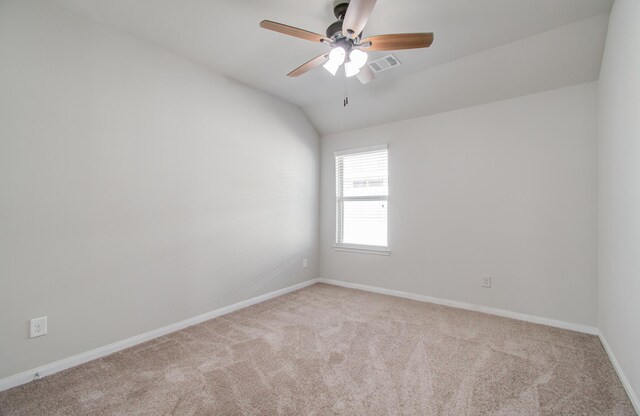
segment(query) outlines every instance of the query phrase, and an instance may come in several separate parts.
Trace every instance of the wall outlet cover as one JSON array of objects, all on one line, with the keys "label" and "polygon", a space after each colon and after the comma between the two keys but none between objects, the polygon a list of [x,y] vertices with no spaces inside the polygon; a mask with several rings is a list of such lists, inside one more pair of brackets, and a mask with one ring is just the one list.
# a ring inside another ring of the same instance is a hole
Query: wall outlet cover
[{"label": "wall outlet cover", "polygon": [[482,287],[489,288],[491,287],[491,276],[487,275],[483,275],[482,278]]},{"label": "wall outlet cover", "polygon": [[302,262],[302,266],[303,268],[307,268],[308,266],[308,262],[306,257],[304,258],[303,258]]},{"label": "wall outlet cover", "polygon": [[30,320],[30,338],[41,336],[47,334],[47,316],[43,316],[45,317],[35,318]]}]

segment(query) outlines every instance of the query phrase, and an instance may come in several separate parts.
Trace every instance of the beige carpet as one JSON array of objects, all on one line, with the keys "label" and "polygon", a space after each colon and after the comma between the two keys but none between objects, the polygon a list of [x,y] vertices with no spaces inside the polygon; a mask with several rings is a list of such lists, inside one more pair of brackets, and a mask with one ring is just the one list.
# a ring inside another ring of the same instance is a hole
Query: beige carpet
[{"label": "beige carpet", "polygon": [[0,415],[218,415],[253,414],[323,415],[327,414],[362,415],[395,414],[430,415],[636,415],[597,337],[493,316],[348,289],[319,284],[186,329],[0,394]]}]

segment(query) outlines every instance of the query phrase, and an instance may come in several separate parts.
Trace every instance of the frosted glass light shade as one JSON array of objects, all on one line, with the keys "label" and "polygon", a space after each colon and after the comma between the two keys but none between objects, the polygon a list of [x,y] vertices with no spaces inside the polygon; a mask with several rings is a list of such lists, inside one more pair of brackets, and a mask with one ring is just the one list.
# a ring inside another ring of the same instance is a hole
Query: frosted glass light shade
[{"label": "frosted glass light shade", "polygon": [[363,67],[366,64],[368,57],[367,53],[362,51],[358,49],[353,49],[350,53],[349,57],[351,62],[353,62],[357,67],[359,69]]},{"label": "frosted glass light shade", "polygon": [[341,47],[333,48],[329,54],[329,60],[322,66],[330,73],[335,76],[338,69],[344,62],[346,57],[346,51]]},{"label": "frosted glass light shade", "polygon": [[353,61],[348,61],[350,62],[345,63],[345,73],[346,77],[351,77],[358,74],[360,72],[360,68],[357,64],[357,63]]}]

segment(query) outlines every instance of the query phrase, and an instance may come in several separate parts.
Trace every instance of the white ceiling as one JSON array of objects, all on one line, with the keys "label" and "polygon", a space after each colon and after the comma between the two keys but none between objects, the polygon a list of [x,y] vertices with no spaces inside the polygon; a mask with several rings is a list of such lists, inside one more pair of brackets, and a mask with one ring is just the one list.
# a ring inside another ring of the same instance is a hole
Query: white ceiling
[{"label": "white ceiling", "polygon": [[[341,107],[344,82],[340,77],[333,77],[320,68],[294,79],[285,76],[289,71],[326,50],[326,46],[289,37],[259,28],[258,23],[265,18],[321,33],[335,20],[332,11],[332,0],[55,0],[58,4],[120,29],[147,39],[161,46],[201,63],[243,83],[268,92],[300,106],[306,110],[323,108],[324,103]],[[386,102],[390,109],[403,103],[407,93],[415,96],[415,89],[401,94],[387,94],[404,79],[418,80],[420,76],[431,76],[434,67],[595,16],[609,13],[613,0],[379,0],[365,30],[365,35],[423,31],[435,32],[435,41],[430,49],[395,52],[403,65],[378,76],[374,83],[364,86],[350,81],[354,94],[362,92],[367,101],[376,101],[380,91],[387,91]],[[336,130],[316,115],[308,114],[321,133]],[[548,58],[544,48],[536,47],[534,52],[541,54],[542,59]],[[603,43],[604,35],[600,30],[594,48]],[[602,50],[592,53],[592,60],[601,59]],[[355,126],[344,122],[340,128],[350,128]],[[367,103],[361,103],[361,112],[365,113]],[[556,56],[559,51],[556,47],[550,55]],[[372,53],[372,59],[385,53]],[[451,86],[455,85],[456,79],[450,78]],[[555,42],[549,39],[552,50]],[[395,116],[384,121],[394,121]]]},{"label": "white ceiling", "polygon": [[603,14],[485,51],[383,82],[364,85],[354,84],[349,93],[349,107],[343,108],[341,96],[306,105],[302,108],[321,134],[327,134],[418,117],[485,103],[502,100],[597,80],[603,53],[608,20],[608,14]]}]

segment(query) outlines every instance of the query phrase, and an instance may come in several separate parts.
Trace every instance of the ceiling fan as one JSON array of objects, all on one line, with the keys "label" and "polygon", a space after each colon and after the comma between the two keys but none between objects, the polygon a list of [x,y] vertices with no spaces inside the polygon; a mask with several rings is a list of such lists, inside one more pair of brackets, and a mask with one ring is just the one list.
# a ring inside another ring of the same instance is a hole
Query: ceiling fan
[{"label": "ceiling fan", "polygon": [[368,58],[367,51],[383,51],[407,49],[427,48],[432,44],[434,37],[433,33],[412,33],[379,35],[362,38],[363,29],[376,4],[376,0],[337,0],[334,9],[334,15],[338,20],[329,26],[326,31],[326,36],[283,24],[267,20],[263,20],[260,24],[262,28],[314,42],[322,43],[331,47],[330,52],[315,57],[287,74],[290,77],[297,77],[321,65],[334,76],[343,63],[346,77],[356,76],[362,84],[366,84],[375,78],[373,71],[365,64]]}]

